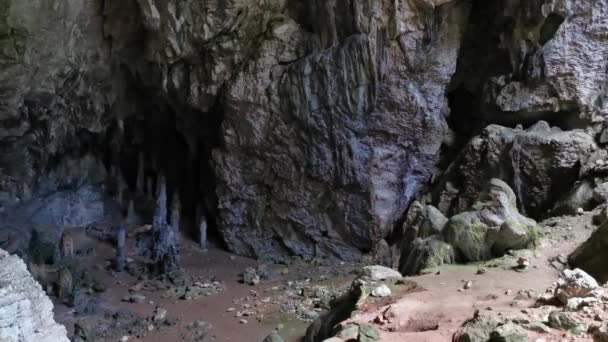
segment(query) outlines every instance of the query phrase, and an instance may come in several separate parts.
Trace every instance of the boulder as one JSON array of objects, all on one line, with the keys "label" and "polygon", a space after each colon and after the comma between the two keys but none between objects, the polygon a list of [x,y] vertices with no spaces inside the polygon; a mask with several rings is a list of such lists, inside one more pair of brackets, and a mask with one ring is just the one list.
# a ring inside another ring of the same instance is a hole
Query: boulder
[{"label": "boulder", "polygon": [[378,332],[372,325],[368,324],[360,324],[359,327],[359,331],[357,339],[357,342],[375,342],[380,341],[380,336]]},{"label": "boulder", "polygon": [[432,237],[425,239],[418,238],[411,243],[402,247],[402,256],[401,256],[399,269],[402,274],[409,275],[419,274],[422,270],[437,267],[446,264],[451,264],[455,262],[455,254],[452,246],[442,241],[437,237]]},{"label": "boulder", "polygon": [[377,265],[373,266],[366,266],[362,268],[361,277],[367,278],[367,279],[379,281],[388,279],[393,278],[401,278],[403,277],[401,273],[397,271],[387,267]]},{"label": "boulder", "polygon": [[426,205],[414,200],[407,213],[402,228],[403,236],[412,236],[421,238],[425,238],[432,235],[440,235],[448,220],[438,209],[431,205]]},{"label": "boulder", "polygon": [[454,247],[457,260],[467,262],[485,260],[503,255],[508,249],[521,249],[535,247],[539,242],[539,234],[536,222],[520,214],[516,206],[516,197],[510,187],[502,181],[497,179],[492,179],[480,195],[472,210],[451,217],[443,230],[443,237],[445,241]]},{"label": "boulder", "polygon": [[529,340],[526,331],[521,327],[513,323],[507,323],[500,326],[490,333],[490,340],[493,342],[528,342]]},{"label": "boulder", "polygon": [[284,341],[280,335],[275,331],[273,331],[265,338],[264,338],[263,342],[282,342]]},{"label": "boulder", "polygon": [[564,198],[557,202],[555,206],[551,211],[551,216],[572,215],[577,215],[580,209],[587,210],[591,210],[596,203],[602,203],[601,201],[597,202],[596,197],[595,190],[591,181],[583,180],[584,181],[577,182]]},{"label": "boulder", "polygon": [[608,206],[605,204],[601,206],[600,205],[599,212],[595,213],[592,219],[594,224],[599,225],[600,225],[605,222],[608,218]]},{"label": "boulder", "polygon": [[572,266],[585,271],[598,281],[602,283],[608,282],[608,263],[605,262],[608,260],[608,221],[604,221],[591,236],[572,253],[569,255],[569,262]]},{"label": "boulder", "polygon": [[30,275],[24,262],[16,256],[12,256],[3,250],[0,251],[0,341],[7,342],[23,342],[27,341],[48,342],[69,342],[65,327],[56,323],[53,318],[53,305],[40,286]]},{"label": "boulder", "polygon": [[555,290],[555,296],[564,304],[568,304],[568,301],[573,298],[582,298],[592,296],[595,290],[599,288],[599,285],[595,279],[585,272],[579,269],[570,270],[566,269],[560,275],[557,286]]},{"label": "boulder", "polygon": [[389,287],[388,286],[384,284],[380,284],[372,290],[371,295],[371,296],[376,297],[387,297],[391,295],[391,291]]},{"label": "boulder", "polygon": [[608,342],[608,322],[604,322],[598,324],[592,325],[589,329],[589,334],[593,337],[593,341],[596,342]]},{"label": "boulder", "polygon": [[552,328],[562,330],[569,331],[575,334],[579,334],[584,332],[587,330],[585,324],[578,319],[573,313],[569,312],[560,311],[556,310],[549,314],[548,325]]},{"label": "boulder", "polygon": [[455,342],[486,342],[490,340],[490,336],[494,330],[498,327],[499,323],[492,319],[486,317],[482,317],[476,316],[471,320],[466,322],[454,335],[452,340]]},{"label": "boulder", "polygon": [[597,202],[595,203],[603,204],[607,202],[608,202],[608,182],[605,182],[600,184],[593,189],[593,199]]}]

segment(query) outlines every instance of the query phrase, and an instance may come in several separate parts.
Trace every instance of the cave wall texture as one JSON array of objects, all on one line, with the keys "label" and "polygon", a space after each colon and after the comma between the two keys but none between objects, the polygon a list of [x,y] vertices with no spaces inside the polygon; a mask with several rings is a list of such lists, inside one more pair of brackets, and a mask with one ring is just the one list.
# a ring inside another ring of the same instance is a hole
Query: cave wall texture
[{"label": "cave wall texture", "polygon": [[[110,177],[124,178],[133,192],[157,173],[165,173],[192,217],[205,211],[228,250],[244,255],[275,260],[289,254],[354,260],[394,234],[411,202],[432,184],[432,201],[447,212],[461,208],[483,185],[482,180],[500,176],[515,189],[523,185],[537,190],[535,198],[524,198],[521,207],[538,216],[577,181],[577,155],[592,152],[600,141],[607,112],[608,0],[178,0],[0,0],[0,206],[5,210],[60,189],[104,182]],[[536,138],[531,134],[496,133],[492,136],[513,151],[513,141],[523,141],[523,154],[470,173],[492,155],[500,159],[506,152],[480,152],[470,139],[490,124],[530,126],[542,119],[567,132]],[[541,169],[538,180],[521,171]],[[147,180],[135,179],[139,162]],[[554,147],[565,139],[568,148]],[[539,158],[549,158],[545,163],[533,164]]]}]

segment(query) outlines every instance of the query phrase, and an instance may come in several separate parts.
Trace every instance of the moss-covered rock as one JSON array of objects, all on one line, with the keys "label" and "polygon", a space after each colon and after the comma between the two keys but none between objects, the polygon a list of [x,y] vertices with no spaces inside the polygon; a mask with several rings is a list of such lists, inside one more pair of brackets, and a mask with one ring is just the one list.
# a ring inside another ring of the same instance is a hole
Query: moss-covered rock
[{"label": "moss-covered rock", "polygon": [[400,263],[400,272],[405,275],[412,275],[420,273],[423,269],[434,268],[446,264],[450,264],[455,262],[455,256],[453,247],[436,237],[431,237],[426,239],[417,239],[411,244],[407,250],[403,250],[402,259]]},{"label": "moss-covered rock", "polygon": [[486,260],[504,255],[507,250],[516,249],[532,248],[538,245],[540,237],[536,222],[520,214],[516,206],[516,196],[509,186],[501,180],[492,179],[471,210],[454,216],[449,220],[443,231],[443,236],[446,242],[452,245],[456,251],[458,261],[475,261]]}]

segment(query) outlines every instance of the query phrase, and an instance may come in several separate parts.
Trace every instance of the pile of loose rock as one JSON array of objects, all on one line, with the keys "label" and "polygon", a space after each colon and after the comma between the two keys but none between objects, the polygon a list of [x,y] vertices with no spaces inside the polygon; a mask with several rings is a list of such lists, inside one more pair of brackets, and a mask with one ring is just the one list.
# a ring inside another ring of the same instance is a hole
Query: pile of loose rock
[{"label": "pile of loose rock", "polygon": [[518,341],[551,341],[558,337],[567,341],[578,338],[591,338],[595,341],[608,341],[608,285],[600,286],[595,279],[580,269],[564,270],[561,274],[559,280],[543,294],[539,295],[536,307],[507,311],[495,311],[490,308],[482,311],[477,311],[474,317],[466,323],[454,336],[455,342]]},{"label": "pile of loose rock", "polygon": [[385,267],[376,265],[363,267],[361,274],[352,283],[349,289],[340,297],[331,302],[331,309],[325,312],[316,319],[312,323],[307,330],[305,341],[310,342],[326,339],[331,342],[348,341],[368,342],[379,341],[379,334],[372,325],[366,324],[351,324],[335,327],[341,322],[351,317],[352,313],[363,308],[368,305],[371,299],[376,300],[386,297],[391,296],[392,292],[389,286],[393,286],[399,284],[404,284],[402,274],[392,269]]},{"label": "pile of loose rock", "polygon": [[152,279],[142,281],[129,288],[129,294],[123,298],[123,301],[129,302],[140,303],[145,301],[145,296],[141,292],[152,292],[163,291],[162,298],[172,298],[184,300],[194,300],[213,295],[224,291],[225,287],[223,283],[214,279],[206,279],[202,277],[197,278],[183,277],[182,281],[176,284],[161,280]]}]

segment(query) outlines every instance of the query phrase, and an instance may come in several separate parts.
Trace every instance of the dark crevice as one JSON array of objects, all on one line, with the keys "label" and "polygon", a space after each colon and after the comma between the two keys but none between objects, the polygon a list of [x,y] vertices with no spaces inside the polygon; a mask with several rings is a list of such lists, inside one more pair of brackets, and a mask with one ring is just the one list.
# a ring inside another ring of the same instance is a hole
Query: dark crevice
[{"label": "dark crevice", "polygon": [[540,32],[539,43],[541,46],[546,44],[549,40],[553,38],[561,25],[564,22],[565,18],[557,14],[551,13],[547,17],[541,28]]},{"label": "dark crevice", "polygon": [[[198,231],[201,215],[205,215],[208,226],[208,240],[220,247],[225,247],[217,226],[217,199],[215,193],[215,175],[212,168],[211,160],[212,150],[220,144],[221,124],[223,116],[217,104],[207,114],[188,108],[177,108],[144,88],[139,92],[144,104],[139,113],[129,117],[122,122],[118,121],[112,124],[106,135],[104,162],[109,171],[112,167],[118,169],[127,186],[137,214],[146,222],[151,219],[155,202],[156,181],[161,174],[167,179],[168,204],[171,211],[175,195],[179,195],[180,211],[180,229],[183,235],[198,242]],[[144,167],[144,192],[137,189],[139,164],[143,156]],[[117,186],[109,189],[112,194],[117,195]],[[128,204],[122,202],[124,213]]]}]

